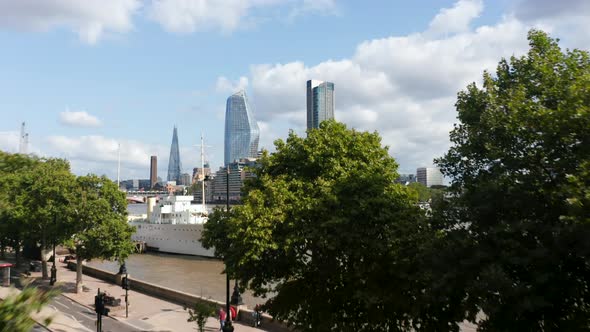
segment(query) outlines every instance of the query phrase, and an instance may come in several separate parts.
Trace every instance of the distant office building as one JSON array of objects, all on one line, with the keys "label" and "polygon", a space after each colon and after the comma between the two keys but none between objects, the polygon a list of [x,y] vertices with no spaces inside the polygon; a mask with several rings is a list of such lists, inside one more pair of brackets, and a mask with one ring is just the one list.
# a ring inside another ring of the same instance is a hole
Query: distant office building
[{"label": "distant office building", "polygon": [[257,153],[259,141],[259,128],[252,115],[245,91],[240,91],[227,98],[225,121],[224,161],[226,166],[233,162],[244,158],[255,157]]},{"label": "distant office building", "polygon": [[157,182],[158,181],[157,176],[157,156],[151,156],[150,161],[150,188],[153,188]]},{"label": "distant office building", "polygon": [[417,169],[417,182],[421,183],[427,187],[430,187],[434,185],[438,185],[443,186],[443,176],[438,167],[422,167]]},{"label": "distant office building", "polygon": [[318,128],[321,122],[330,119],[334,119],[335,98],[334,97],[334,83],[315,80],[307,80],[307,129]]},{"label": "distant office building", "polygon": [[182,173],[180,177],[180,185],[189,186],[192,184],[192,179],[191,175],[187,173]]},{"label": "distant office building", "polygon": [[[230,170],[229,179],[229,196],[230,202],[236,202],[242,200],[242,194],[241,190],[246,180],[256,176],[255,175],[251,168],[256,167],[256,159],[252,158],[247,158],[231,163],[227,166]],[[213,181],[212,195],[213,193],[212,201],[225,202],[227,194],[227,167],[221,167],[216,173]]]},{"label": "distant office building", "polygon": [[398,178],[395,181],[395,183],[398,183],[406,185],[411,184],[409,183],[417,182],[416,175],[414,174],[400,174]]},{"label": "distant office building", "polygon": [[206,177],[210,176],[211,175],[211,171],[210,167],[208,163],[204,163],[203,168],[197,167],[193,168],[192,180],[194,184],[195,183],[202,180]]},{"label": "distant office building", "polygon": [[215,181],[215,173],[211,173],[210,167],[208,163],[204,163],[203,174],[201,172],[201,168],[193,168],[193,183],[196,184],[196,189],[194,192],[194,199],[198,202],[202,202],[202,198],[203,192],[202,187],[204,183],[206,201],[209,202],[213,200],[213,189]]},{"label": "distant office building", "polygon": [[173,132],[173,136],[171,145],[169,161],[168,170],[167,181],[174,181],[178,183],[180,182],[181,170],[181,164],[179,152],[178,138],[177,133],[177,129],[175,125]]}]

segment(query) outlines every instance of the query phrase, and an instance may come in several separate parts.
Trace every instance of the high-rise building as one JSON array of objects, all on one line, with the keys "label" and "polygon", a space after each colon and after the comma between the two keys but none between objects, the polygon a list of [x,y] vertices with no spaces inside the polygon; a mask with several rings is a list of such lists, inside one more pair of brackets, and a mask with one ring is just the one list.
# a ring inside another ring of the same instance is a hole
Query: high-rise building
[{"label": "high-rise building", "polygon": [[151,156],[150,161],[150,188],[153,188],[157,182],[157,156]]},{"label": "high-rise building", "polygon": [[334,119],[335,98],[334,97],[334,83],[315,80],[307,80],[307,129],[318,128],[322,121],[330,119]]},{"label": "high-rise building", "polygon": [[227,98],[225,121],[224,161],[226,166],[233,162],[243,158],[256,157],[258,149],[259,139],[259,129],[257,123],[254,119],[251,112],[247,97],[244,91],[240,91]]},{"label": "high-rise building", "polygon": [[417,169],[417,182],[421,183],[427,187],[432,187],[430,186],[438,185],[443,186],[443,176],[438,167],[421,167]]},{"label": "high-rise building", "polygon": [[[255,177],[255,174],[252,169],[257,166],[256,159],[244,158],[220,168],[217,172],[212,182],[212,200],[218,202],[225,201],[227,196],[227,186],[229,181],[229,195],[230,202],[236,202],[242,200],[242,192],[241,190],[246,180]],[[230,171],[229,180],[227,176],[227,170],[228,166]]]},{"label": "high-rise building", "polygon": [[177,133],[177,129],[175,125],[173,132],[172,142],[171,145],[168,168],[167,181],[175,181],[180,184],[181,168],[181,164],[179,152],[178,138]]}]

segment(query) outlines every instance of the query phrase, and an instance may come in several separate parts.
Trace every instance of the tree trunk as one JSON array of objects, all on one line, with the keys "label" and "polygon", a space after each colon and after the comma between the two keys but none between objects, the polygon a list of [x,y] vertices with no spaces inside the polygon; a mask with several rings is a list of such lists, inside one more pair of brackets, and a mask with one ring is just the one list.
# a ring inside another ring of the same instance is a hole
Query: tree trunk
[{"label": "tree trunk", "polygon": [[43,231],[41,243],[41,252],[42,272],[42,278],[43,280],[47,280],[49,278],[47,266],[47,257],[46,238],[46,234],[44,229]]},{"label": "tree trunk", "polygon": [[1,242],[0,245],[0,259],[5,259],[5,250],[6,250],[5,246],[3,242]]},{"label": "tree trunk", "polygon": [[82,262],[83,260],[81,256],[77,255],[76,256],[76,260],[77,264],[76,269],[76,293],[80,293],[82,286]]},{"label": "tree trunk", "polygon": [[20,264],[20,257],[19,253],[20,249],[20,245],[18,243],[14,245],[15,257],[15,265],[18,267]]}]

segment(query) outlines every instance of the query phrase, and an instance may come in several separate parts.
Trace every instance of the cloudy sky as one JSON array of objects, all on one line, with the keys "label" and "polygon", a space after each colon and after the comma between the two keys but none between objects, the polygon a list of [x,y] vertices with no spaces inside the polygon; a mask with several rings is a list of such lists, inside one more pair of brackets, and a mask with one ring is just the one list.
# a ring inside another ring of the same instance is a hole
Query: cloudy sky
[{"label": "cloudy sky", "polygon": [[178,127],[183,169],[188,172],[199,163],[199,136],[205,134],[207,158],[215,169],[222,164],[225,102],[227,97],[238,89],[246,89],[261,130],[261,146],[272,151],[274,139],[287,137],[289,128],[304,136],[305,128],[305,82],[309,79],[329,80],[336,84],[336,119],[360,130],[378,131],[398,162],[402,173],[413,173],[417,167],[432,165],[432,159],[443,154],[449,146],[448,136],[456,117],[454,106],[457,92],[471,82],[480,82],[483,70],[493,70],[501,58],[523,54],[527,49],[526,32],[533,27],[540,28],[559,38],[563,47],[590,49],[590,0],[414,0],[348,0],[0,0],[0,149],[10,152],[17,152],[20,125],[24,120],[30,137],[29,151],[39,155],[68,158],[76,174],[96,173],[116,177],[118,147],[120,143],[121,178],[148,178],[150,155],[158,155],[160,176],[165,177],[173,126]]}]

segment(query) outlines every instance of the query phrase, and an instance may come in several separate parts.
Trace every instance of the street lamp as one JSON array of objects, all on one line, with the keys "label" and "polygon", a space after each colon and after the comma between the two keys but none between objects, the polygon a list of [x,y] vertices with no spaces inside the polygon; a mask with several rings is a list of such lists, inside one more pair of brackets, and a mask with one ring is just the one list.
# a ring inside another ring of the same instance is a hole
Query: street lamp
[{"label": "street lamp", "polygon": [[55,238],[56,236],[55,232],[57,229],[56,219],[56,215],[54,213],[54,218],[53,222],[54,224],[53,245],[53,264],[51,269],[50,284],[52,287],[55,283],[57,278],[56,259],[56,252],[55,248],[56,246],[56,242]]},{"label": "street lamp", "polygon": [[[121,277],[122,288],[125,289],[125,294],[126,314],[126,318],[128,318],[128,306],[129,304],[128,299],[129,281],[128,274],[125,263],[124,261],[123,263],[120,267],[119,274],[120,274],[122,278]],[[122,276],[125,275],[124,277]]]},{"label": "street lamp", "polygon": [[[227,270],[227,265],[226,268],[226,319],[222,329],[223,332],[233,332],[234,328],[232,325],[231,320],[230,297],[230,279],[229,274]],[[229,165],[226,165],[226,218],[229,218],[229,178],[230,172]]]}]

